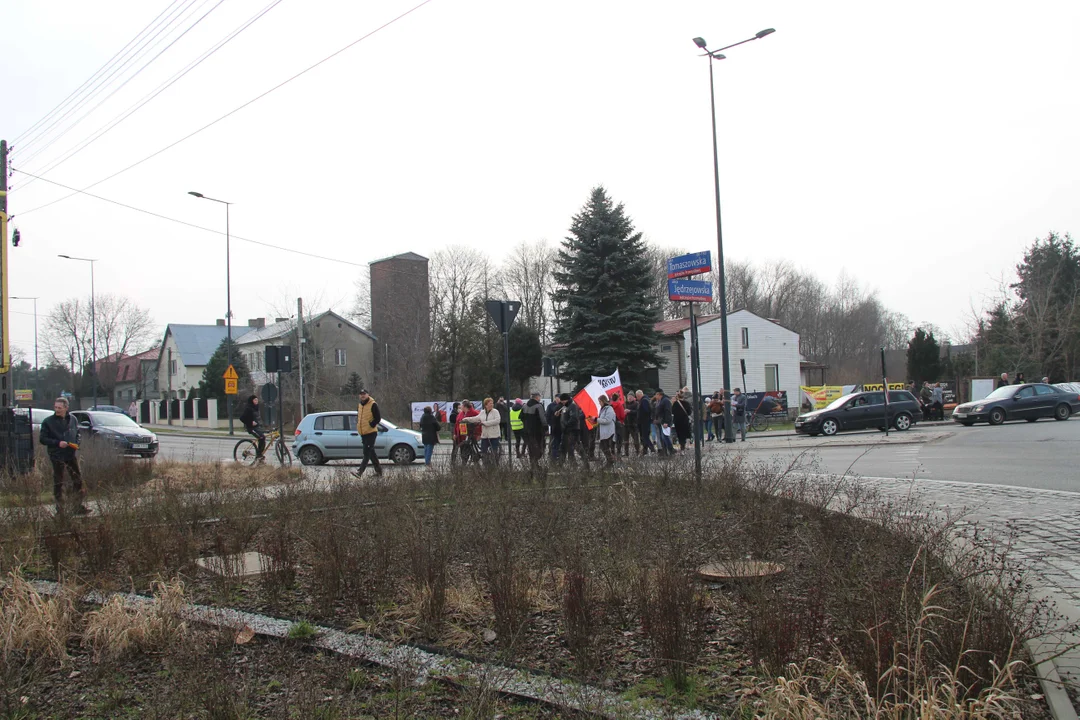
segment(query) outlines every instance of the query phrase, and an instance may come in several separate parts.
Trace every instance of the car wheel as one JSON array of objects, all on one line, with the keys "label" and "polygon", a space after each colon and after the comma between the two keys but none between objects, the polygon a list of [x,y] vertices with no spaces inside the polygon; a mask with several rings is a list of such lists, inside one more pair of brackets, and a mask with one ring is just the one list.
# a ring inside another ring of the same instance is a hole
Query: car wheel
[{"label": "car wheel", "polygon": [[829,436],[835,435],[839,428],[837,421],[831,418],[827,418],[822,422],[821,431],[824,435]]},{"label": "car wheel", "polygon": [[416,457],[414,450],[407,445],[401,444],[393,446],[389,454],[389,459],[396,464],[403,465],[407,465],[413,463]]},{"label": "car wheel", "polygon": [[314,446],[309,445],[302,448],[298,454],[298,456],[302,464],[306,466],[319,465],[324,462],[322,454],[318,448]]},{"label": "car wheel", "polygon": [[1005,420],[1005,412],[999,408],[994,408],[989,414],[989,423],[992,425],[1001,425]]},{"label": "car wheel", "polygon": [[909,429],[912,425],[911,416],[905,413],[901,413],[894,419],[894,425],[898,431],[904,431]]},{"label": "car wheel", "polygon": [[962,421],[961,424],[966,427],[970,427],[974,425],[974,421]]},{"label": "car wheel", "polygon": [[1067,420],[1071,414],[1071,409],[1069,405],[1065,404],[1060,404],[1055,410],[1054,419],[1060,421]]}]

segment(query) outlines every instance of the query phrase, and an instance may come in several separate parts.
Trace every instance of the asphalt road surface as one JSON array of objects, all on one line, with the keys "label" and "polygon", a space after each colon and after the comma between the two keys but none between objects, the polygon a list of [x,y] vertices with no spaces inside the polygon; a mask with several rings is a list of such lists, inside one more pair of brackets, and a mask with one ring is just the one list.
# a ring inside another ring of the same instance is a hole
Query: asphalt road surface
[{"label": "asphalt road surface", "polygon": [[[883,435],[876,431],[839,434],[832,439],[799,437],[792,435],[765,437],[750,435],[751,442],[726,445],[710,443],[705,447],[710,455],[720,452],[743,452],[752,460],[768,459],[787,463],[803,452],[802,462],[816,462],[821,472],[840,474],[848,472],[868,477],[947,480],[1059,490],[1080,491],[1080,418],[1064,422],[1044,420],[1034,423],[1007,423],[999,427],[918,426],[905,433],[890,433],[893,440],[903,440],[902,444],[876,444]],[[162,433],[159,457],[188,462],[232,461],[232,449],[240,435],[230,439],[178,437]],[[335,461],[334,466],[357,466],[359,460]],[[439,455],[449,451],[449,444],[436,448]]]},{"label": "asphalt road surface", "polygon": [[[1080,417],[1067,421],[1041,420],[1037,422],[1006,423],[1001,426],[916,428],[901,436],[907,441],[926,437],[926,442],[874,446],[870,437],[878,432],[838,434],[833,441],[849,437],[852,441],[872,444],[818,446],[813,451],[822,471],[835,474],[850,472],[867,477],[945,480],[1057,490],[1080,491]],[[765,456],[780,459],[791,459],[806,448],[801,443],[785,449],[777,442],[774,446],[747,449],[748,456],[755,459]]]}]

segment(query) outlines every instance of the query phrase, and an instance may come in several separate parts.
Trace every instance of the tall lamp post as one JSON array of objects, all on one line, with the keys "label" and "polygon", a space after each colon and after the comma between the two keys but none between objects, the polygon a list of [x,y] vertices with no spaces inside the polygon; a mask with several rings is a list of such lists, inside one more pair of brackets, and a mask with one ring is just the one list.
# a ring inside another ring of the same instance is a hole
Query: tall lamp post
[{"label": "tall lamp post", "polygon": [[34,362],[35,369],[39,369],[38,358],[38,320],[36,304],[38,297],[30,297],[10,296],[9,299],[16,300],[32,300],[34,304],[34,314],[35,336],[35,364]]},{"label": "tall lamp post", "polygon": [[[189,195],[225,205],[226,215],[226,272],[227,294],[227,310],[226,314],[228,343],[227,348],[227,362],[231,366],[233,362],[233,342],[231,326],[231,260],[230,241],[229,208],[232,203],[206,196],[199,192],[189,191]],[[230,435],[234,434],[233,404],[226,399]]]},{"label": "tall lamp post", "polygon": [[[712,128],[716,222],[718,251],[717,255],[720,307],[720,317],[722,341],[722,363],[723,383],[725,392],[730,393],[732,389],[730,379],[727,318],[726,283],[722,233],[718,161],[718,156],[714,83],[713,76],[713,60],[725,59],[721,51],[765,37],[776,31],[772,27],[760,31],[751,38],[711,51],[707,47],[706,41],[700,37],[692,39],[696,46],[705,51],[705,55],[709,57],[709,73]],[[724,442],[734,442],[730,403],[724,402]]]},{"label": "tall lamp post", "polygon": [[94,278],[94,267],[95,259],[77,257],[61,254],[57,257],[78,261],[84,261],[90,263],[91,273],[91,305],[90,310],[91,314],[92,336],[92,348],[91,368],[93,400],[92,408],[97,405],[98,390],[96,360],[96,322],[95,301]]}]

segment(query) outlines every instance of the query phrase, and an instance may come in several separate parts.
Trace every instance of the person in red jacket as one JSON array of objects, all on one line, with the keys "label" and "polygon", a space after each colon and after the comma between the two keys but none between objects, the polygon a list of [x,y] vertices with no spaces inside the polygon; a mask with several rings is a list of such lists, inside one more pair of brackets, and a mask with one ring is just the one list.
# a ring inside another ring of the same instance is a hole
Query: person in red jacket
[{"label": "person in red jacket", "polygon": [[471,460],[479,461],[479,450],[477,444],[481,428],[480,424],[472,424],[464,422],[466,418],[477,416],[481,413],[472,407],[470,400],[463,401],[455,419],[453,435],[453,439],[456,455],[460,457],[462,464],[467,464]]},{"label": "person in red jacket", "polygon": [[622,452],[623,443],[627,442],[626,429],[625,430],[626,411],[625,404],[619,392],[614,392],[611,396],[611,405],[614,411],[616,420],[615,434],[616,448],[616,455]]}]

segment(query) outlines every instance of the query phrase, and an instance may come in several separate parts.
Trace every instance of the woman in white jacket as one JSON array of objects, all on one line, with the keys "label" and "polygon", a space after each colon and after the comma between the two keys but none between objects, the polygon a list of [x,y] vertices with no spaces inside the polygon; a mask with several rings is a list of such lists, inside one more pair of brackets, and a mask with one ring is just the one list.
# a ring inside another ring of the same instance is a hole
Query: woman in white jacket
[{"label": "woman in white jacket", "polygon": [[501,416],[498,410],[494,410],[494,401],[490,396],[483,400],[483,409],[479,415],[465,418],[466,423],[477,423],[481,425],[481,451],[482,455],[498,456],[501,433]]},{"label": "woman in white jacket", "polygon": [[614,450],[616,423],[616,415],[607,395],[600,395],[598,399],[600,404],[598,415],[600,446],[605,459],[605,468],[609,469],[613,467],[615,461]]}]

